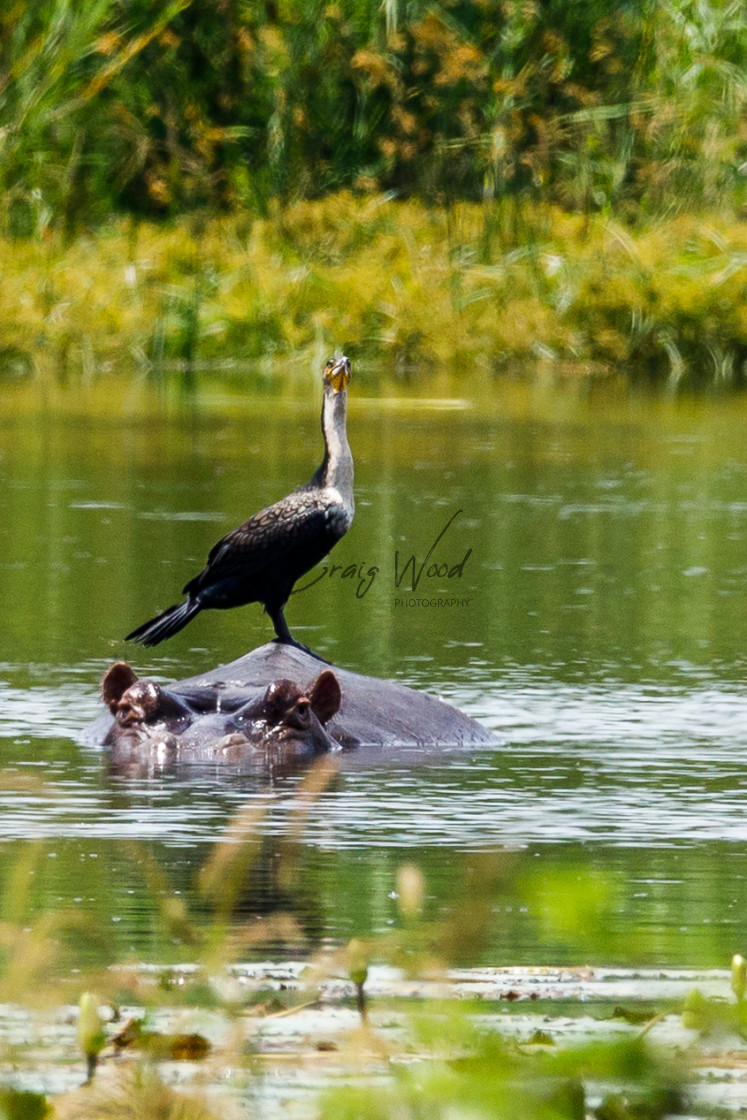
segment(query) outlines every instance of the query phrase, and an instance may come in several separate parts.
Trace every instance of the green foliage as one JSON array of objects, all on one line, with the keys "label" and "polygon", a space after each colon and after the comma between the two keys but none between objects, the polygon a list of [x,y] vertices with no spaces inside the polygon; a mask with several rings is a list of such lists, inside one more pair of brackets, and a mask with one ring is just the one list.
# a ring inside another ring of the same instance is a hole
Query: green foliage
[{"label": "green foliage", "polygon": [[50,1115],[51,1111],[44,1097],[41,1094],[4,1087],[0,1091],[0,1120],[42,1120]]},{"label": "green foliage", "polygon": [[[584,1120],[589,1115],[601,1120],[661,1119],[685,1111],[692,1072],[687,1062],[702,1059],[698,1048],[677,1053],[677,1045],[655,1046],[650,1033],[667,1013],[639,1015],[629,1011],[599,1018],[592,1042],[577,1043],[578,1033],[564,1032],[573,999],[566,997],[553,1018],[551,996],[533,1007],[528,1000],[512,1025],[506,1007],[517,995],[498,995],[470,1002],[462,998],[363,996],[371,963],[397,964],[414,979],[445,980],[453,960],[478,954],[487,926],[506,901],[522,905],[582,952],[593,943],[603,951],[607,943],[599,931],[612,917],[616,901],[603,878],[580,867],[549,875],[527,867],[520,854],[497,851],[467,858],[453,870],[463,881],[463,895],[452,912],[426,918],[427,882],[417,866],[402,865],[391,878],[397,888],[399,919],[385,934],[351,942],[335,955],[326,947],[309,970],[313,996],[309,1003],[265,1008],[265,1016],[285,1016],[319,1004],[320,980],[349,978],[357,990],[360,1021],[328,1049],[341,1051],[342,1068],[358,1070],[357,1080],[323,1094],[317,1114],[328,1120],[446,1120],[459,1114],[479,1120]],[[107,1024],[100,1017],[100,1000],[84,987],[90,978],[55,953],[63,923],[51,912],[29,922],[29,873],[38,859],[39,845],[25,847],[8,880],[2,926],[3,944],[16,950],[0,976],[1,995],[27,1000],[42,980],[44,1002],[68,1001],[73,990],[80,989],[77,1037],[94,1083],[68,1095],[54,1115],[69,1117],[211,1117],[215,1110],[202,1100],[175,1093],[159,1079],[158,1062],[212,1060],[203,1071],[205,1083],[219,1086],[223,1115],[231,1115],[224,1071],[262,1070],[262,1014],[250,1005],[254,993],[237,982],[230,966],[265,945],[270,923],[283,940],[279,913],[250,918],[238,901],[255,874],[267,804],[252,799],[229,822],[200,871],[200,894],[212,903],[212,930],[198,930],[185,907],[174,913],[165,904],[172,896],[165,871],[133,845],[148,889],[159,901],[161,921],[180,942],[197,950],[198,970],[165,971],[161,978],[117,968],[116,949],[109,938],[108,968],[97,975],[111,999],[118,984],[125,1004],[150,1007],[162,1019],[166,1006],[211,1008],[229,1029],[213,1047],[201,1032],[151,1030],[141,1019]],[[297,848],[311,806],[336,775],[336,766],[325,758],[308,771],[291,801],[288,834],[272,857],[280,880],[291,890],[301,890]],[[682,1007],[683,1026],[702,1033],[743,1034],[744,1004],[709,1000],[694,991]],[[45,1098],[4,1088],[0,1095],[0,1118],[33,1120],[48,1113]],[[277,1057],[280,1036],[276,1034],[269,1054]],[[396,1030],[384,1027],[394,1010]],[[312,1054],[323,1052],[324,1035]]]},{"label": "green foliage", "polygon": [[698,989],[694,989],[687,995],[682,1008],[682,1023],[687,1029],[699,1032],[704,1035],[727,1035],[738,1036],[742,1043],[747,1037],[747,1010],[741,999],[735,1004],[706,998]]},{"label": "green foliage", "polygon": [[0,380],[40,375],[64,382],[72,377],[87,383],[107,370],[139,368],[159,377],[175,370],[189,388],[198,369],[213,369],[226,362],[255,370],[259,359],[305,359],[308,363],[339,347],[403,380],[440,367],[510,374],[541,367],[544,373],[611,374],[621,369],[632,376],[676,385],[738,385],[744,383],[747,357],[747,235],[742,224],[681,214],[631,231],[607,218],[588,219],[550,207],[517,223],[506,201],[454,206],[448,213],[414,203],[359,199],[343,193],[320,201],[298,203],[263,221],[228,218],[163,225],[111,226],[95,240],[50,234],[42,241],[0,241],[0,278],[4,310],[0,326]]},{"label": "green foliage", "polygon": [[[658,1055],[639,1040],[569,1048],[557,1053],[545,1049],[534,1053],[500,1041],[486,1033],[469,1038],[470,1056],[417,1062],[398,1067],[389,1088],[343,1088],[324,1096],[321,1114],[328,1120],[418,1120],[423,1117],[439,1120],[455,1115],[468,1116],[477,1120],[512,1120],[520,1115],[525,1120],[584,1120],[589,1114],[608,1120],[636,1117],[657,1120],[681,1111],[686,1100],[676,1070],[663,1063]],[[618,1085],[617,1089],[606,1093],[598,1109],[588,1113],[586,1084]]]},{"label": "green foliage", "polygon": [[[79,11],[67,0],[15,0],[0,17],[0,222],[3,317],[0,329],[0,378],[28,377],[40,363],[90,380],[102,364],[134,360],[149,370],[178,365],[189,389],[195,365],[225,358],[252,361],[295,352],[360,346],[401,375],[481,358],[497,369],[542,358],[559,367],[603,372],[619,366],[670,382],[737,383],[745,377],[744,238],[686,217],[693,212],[741,217],[747,178],[747,47],[740,4],[724,0],[626,1],[611,12],[601,3],[447,0],[377,5],[357,0],[249,4],[223,0],[218,9],[202,0],[94,0]],[[160,240],[141,219],[177,219]],[[80,231],[105,230],[94,251]],[[132,220],[126,235],[106,222]],[[245,214],[233,223],[214,215]]]},{"label": "green foliage", "polygon": [[630,0],[611,9],[599,0],[589,3],[464,0],[375,4],[358,0],[291,0],[262,4],[194,1],[94,0],[80,9],[67,0],[14,0],[0,17],[0,191],[4,232],[17,236],[42,235],[51,224],[70,232],[119,212],[163,217],[188,210],[245,206],[264,216],[275,199],[287,202],[349,188],[364,193],[392,191],[438,203],[511,196],[594,212],[620,206],[633,213],[697,205],[740,205],[744,198],[747,85],[747,50],[740,4],[726,0],[671,0],[663,5]]}]

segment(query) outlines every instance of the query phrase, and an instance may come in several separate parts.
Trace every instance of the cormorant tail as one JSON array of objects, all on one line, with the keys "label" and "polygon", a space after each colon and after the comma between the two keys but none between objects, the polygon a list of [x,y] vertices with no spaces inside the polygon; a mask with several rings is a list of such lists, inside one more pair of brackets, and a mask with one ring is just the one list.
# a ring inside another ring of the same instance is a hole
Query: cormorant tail
[{"label": "cormorant tail", "polygon": [[177,633],[202,609],[198,601],[190,599],[182,603],[174,605],[128,634],[125,640],[137,642],[146,647],[154,646]]}]

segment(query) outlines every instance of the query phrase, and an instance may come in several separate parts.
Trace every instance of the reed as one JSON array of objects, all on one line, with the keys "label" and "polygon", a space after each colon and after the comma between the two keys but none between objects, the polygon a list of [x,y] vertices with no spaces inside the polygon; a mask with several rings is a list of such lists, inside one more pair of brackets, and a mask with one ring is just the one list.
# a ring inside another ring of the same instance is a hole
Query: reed
[{"label": "reed", "polygon": [[673,0],[655,5],[628,0],[611,11],[601,0],[579,5],[508,0],[497,6],[469,0],[372,4],[364,0],[286,0],[281,4],[222,4],[219,20],[212,5],[196,0],[172,0],[156,7],[146,0],[92,0],[81,13],[67,0],[16,0],[0,18],[0,228],[14,236],[41,236],[51,226],[67,232],[98,226],[114,213],[169,217],[197,210],[228,211],[243,208],[264,217],[273,206],[351,188],[364,195],[392,191],[445,207],[461,201],[512,197],[537,205],[556,204],[586,213],[620,212],[631,218],[701,206],[739,210],[745,199],[747,53],[741,5],[729,0]]},{"label": "reed", "polygon": [[119,220],[92,238],[51,232],[44,239],[0,242],[3,315],[0,325],[0,378],[85,383],[121,375],[180,380],[188,389],[199,379],[230,376],[249,382],[264,379],[277,366],[285,377],[302,376],[319,354],[345,348],[364,375],[404,381],[438,370],[482,370],[486,375],[619,376],[672,385],[738,385],[744,383],[747,354],[747,234],[742,224],[716,213],[673,215],[631,228],[609,217],[571,214],[559,207],[517,208],[503,200],[453,206],[449,211],[381,196],[366,199],[346,193],[284,207],[261,221],[228,215],[195,223],[190,217],[167,224]]}]

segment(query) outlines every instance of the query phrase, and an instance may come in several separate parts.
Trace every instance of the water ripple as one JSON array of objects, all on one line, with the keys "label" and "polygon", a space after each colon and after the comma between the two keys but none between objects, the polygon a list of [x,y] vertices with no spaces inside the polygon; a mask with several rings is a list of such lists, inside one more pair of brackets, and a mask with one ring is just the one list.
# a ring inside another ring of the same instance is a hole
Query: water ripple
[{"label": "water ripple", "polygon": [[[737,687],[661,688],[640,685],[576,686],[529,680],[522,674],[494,686],[444,689],[446,697],[492,728],[504,741],[500,747],[442,750],[365,750],[345,756],[340,780],[309,807],[306,842],[326,849],[437,846],[465,849],[559,841],[603,842],[608,845],[664,847],[712,840],[747,841],[744,807],[747,780],[742,761],[745,746],[747,701]],[[265,790],[247,778],[226,779],[187,768],[172,778],[104,781],[105,765],[98,753],[61,742],[78,734],[99,709],[96,697],[83,697],[79,683],[70,680],[16,691],[0,680],[0,732],[6,767],[46,779],[43,791],[12,788],[0,793],[3,837],[159,838],[178,845],[214,839],[227,815],[253,797],[270,795],[272,808],[262,827],[283,836],[295,827],[293,792],[299,779],[286,779]],[[35,742],[35,759],[28,760],[28,741]]]}]

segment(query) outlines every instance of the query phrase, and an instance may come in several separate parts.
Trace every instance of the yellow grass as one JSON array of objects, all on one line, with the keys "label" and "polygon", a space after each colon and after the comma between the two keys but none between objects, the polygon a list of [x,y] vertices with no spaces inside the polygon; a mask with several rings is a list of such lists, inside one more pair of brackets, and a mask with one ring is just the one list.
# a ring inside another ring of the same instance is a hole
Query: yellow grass
[{"label": "yellow grass", "polygon": [[380,363],[393,376],[406,377],[446,367],[512,373],[541,365],[573,374],[625,372],[653,377],[690,378],[707,382],[741,379],[747,346],[747,226],[712,215],[687,215],[631,231],[601,217],[590,219],[549,208],[507,222],[500,203],[431,210],[419,204],[341,194],[318,202],[304,202],[259,221],[245,215],[161,225],[116,221],[95,237],[81,236],[66,246],[58,237],[0,243],[0,378],[27,377],[95,379],[117,372],[230,363],[248,369],[278,358],[304,360],[342,347],[360,362]]}]

